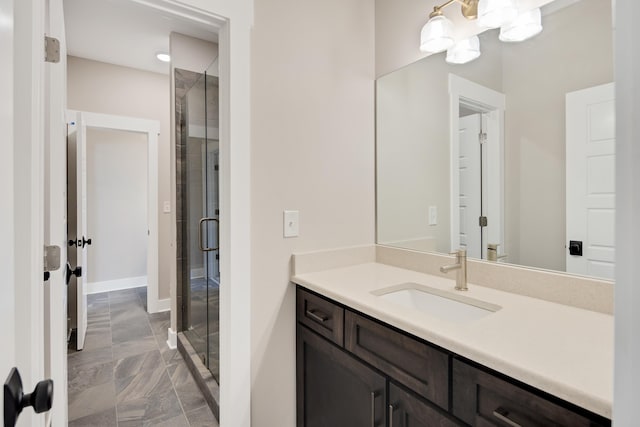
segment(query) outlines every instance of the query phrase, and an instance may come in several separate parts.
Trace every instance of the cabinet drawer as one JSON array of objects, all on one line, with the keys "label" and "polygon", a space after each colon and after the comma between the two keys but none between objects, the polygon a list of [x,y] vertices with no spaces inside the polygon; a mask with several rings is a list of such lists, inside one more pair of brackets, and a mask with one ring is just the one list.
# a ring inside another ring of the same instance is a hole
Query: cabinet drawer
[{"label": "cabinet drawer", "polygon": [[611,423],[596,416],[589,418],[572,410],[491,374],[458,360],[453,360],[453,414],[472,426],[510,426],[555,427],[559,426],[582,427],[606,426]]},{"label": "cabinet drawer", "polygon": [[297,317],[298,321],[333,342],[342,347],[344,334],[344,309],[330,301],[313,294],[298,287],[297,292]]},{"label": "cabinet drawer", "polygon": [[449,355],[429,345],[394,330],[387,326],[370,320],[347,310],[345,314],[345,348],[351,352],[386,374],[391,378],[438,405],[448,411],[449,395],[448,381],[449,365]]}]

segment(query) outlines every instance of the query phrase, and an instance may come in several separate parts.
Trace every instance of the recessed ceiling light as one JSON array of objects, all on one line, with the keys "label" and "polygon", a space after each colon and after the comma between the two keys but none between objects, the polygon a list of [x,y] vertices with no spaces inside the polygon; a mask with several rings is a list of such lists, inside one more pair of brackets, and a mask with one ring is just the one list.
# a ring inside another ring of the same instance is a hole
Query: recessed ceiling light
[{"label": "recessed ceiling light", "polygon": [[171,58],[169,54],[160,52],[156,54],[157,59],[163,62],[170,62],[171,60]]}]

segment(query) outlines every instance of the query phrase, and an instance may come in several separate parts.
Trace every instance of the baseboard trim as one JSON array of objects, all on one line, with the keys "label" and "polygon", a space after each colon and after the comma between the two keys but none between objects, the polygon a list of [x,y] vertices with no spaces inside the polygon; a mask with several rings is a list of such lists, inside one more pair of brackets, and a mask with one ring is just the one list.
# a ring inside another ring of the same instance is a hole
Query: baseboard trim
[{"label": "baseboard trim", "polygon": [[92,294],[134,288],[147,286],[147,276],[141,276],[135,277],[96,282],[87,282],[87,294]]},{"label": "baseboard trim", "polygon": [[157,308],[156,312],[163,312],[170,311],[171,309],[171,298],[166,298],[168,299],[164,299],[158,300],[156,308]]},{"label": "baseboard trim", "polygon": [[172,328],[168,328],[168,335],[167,344],[169,348],[173,350],[177,349],[177,334]]}]

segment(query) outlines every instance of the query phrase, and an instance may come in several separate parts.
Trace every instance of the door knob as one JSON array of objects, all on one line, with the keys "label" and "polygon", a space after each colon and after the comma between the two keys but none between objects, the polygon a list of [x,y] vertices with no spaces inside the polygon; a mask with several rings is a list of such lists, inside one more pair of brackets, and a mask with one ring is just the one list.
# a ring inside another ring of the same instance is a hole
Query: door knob
[{"label": "door knob", "polygon": [[24,408],[31,406],[37,414],[50,410],[52,406],[53,394],[53,381],[49,379],[39,382],[32,393],[26,394],[23,393],[23,384],[18,369],[13,367],[4,385],[4,427],[15,427],[19,415]]},{"label": "door knob", "polygon": [[83,247],[87,245],[91,245],[92,244],[92,240],[91,238],[87,239],[83,236],[81,242],[79,239],[78,242],[78,246],[82,246]]},{"label": "door knob", "polygon": [[82,277],[82,267],[78,265],[75,269],[71,269],[70,264],[67,262],[65,274],[65,284],[68,286],[72,275],[74,275],[78,278]]},{"label": "door knob", "polygon": [[581,241],[570,241],[569,245],[569,249],[570,255],[578,256],[582,256],[583,254],[582,246],[583,242]]}]

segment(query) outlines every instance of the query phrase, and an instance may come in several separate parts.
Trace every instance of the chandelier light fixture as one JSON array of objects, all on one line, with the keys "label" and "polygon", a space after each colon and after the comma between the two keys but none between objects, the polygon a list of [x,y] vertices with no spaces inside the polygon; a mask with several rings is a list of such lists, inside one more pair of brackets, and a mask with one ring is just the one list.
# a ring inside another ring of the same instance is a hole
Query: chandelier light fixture
[{"label": "chandelier light fixture", "polygon": [[435,53],[447,51],[446,62],[454,64],[461,64],[469,62],[479,57],[480,53],[479,38],[475,36],[462,40],[456,40],[454,24],[443,14],[443,9],[452,4],[456,3],[460,4],[462,15],[469,20],[477,20],[478,25],[484,28],[500,28],[499,40],[506,42],[518,42],[523,41],[536,35],[542,31],[541,18],[541,13],[539,8],[531,10],[519,11],[515,0],[449,0],[441,5],[435,6],[421,32],[420,43],[420,51],[428,53]]}]

